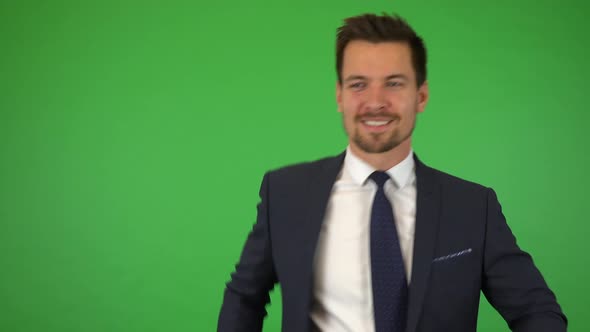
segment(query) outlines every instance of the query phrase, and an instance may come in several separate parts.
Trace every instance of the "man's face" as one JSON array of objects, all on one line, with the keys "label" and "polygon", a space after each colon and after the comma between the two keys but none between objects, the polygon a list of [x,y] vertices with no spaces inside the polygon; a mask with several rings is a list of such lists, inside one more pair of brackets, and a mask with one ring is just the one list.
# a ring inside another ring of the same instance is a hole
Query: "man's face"
[{"label": "man's face", "polygon": [[386,152],[404,143],[409,145],[417,114],[423,111],[428,98],[428,87],[426,83],[417,88],[415,72],[412,65],[411,50],[406,43],[392,42],[371,43],[364,41],[351,41],[346,47],[344,51],[341,76],[343,81],[337,85],[337,98],[338,110],[342,113],[344,126],[349,138],[349,142],[353,151],[362,151],[368,153],[381,153]]}]

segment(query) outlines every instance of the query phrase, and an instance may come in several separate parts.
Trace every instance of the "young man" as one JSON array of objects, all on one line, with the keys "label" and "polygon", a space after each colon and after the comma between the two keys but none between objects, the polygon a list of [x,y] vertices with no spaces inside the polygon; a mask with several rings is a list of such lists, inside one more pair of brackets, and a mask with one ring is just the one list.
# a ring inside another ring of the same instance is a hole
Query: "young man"
[{"label": "young man", "polygon": [[257,222],[248,237],[239,262],[226,289],[218,325],[218,331],[261,331],[269,292],[277,282],[281,284],[283,303],[282,331],[374,331],[378,332],[475,331],[481,290],[514,331],[566,331],[567,322],[554,296],[528,254],[520,250],[505,220],[493,190],[432,169],[422,163],[412,151],[411,140],[417,114],[425,109],[429,94],[426,78],[426,52],[422,40],[404,20],[397,16],[368,15],[347,18],[337,35],[337,74],[336,99],[349,140],[347,150],[338,156],[283,168],[266,174],[261,185]]}]

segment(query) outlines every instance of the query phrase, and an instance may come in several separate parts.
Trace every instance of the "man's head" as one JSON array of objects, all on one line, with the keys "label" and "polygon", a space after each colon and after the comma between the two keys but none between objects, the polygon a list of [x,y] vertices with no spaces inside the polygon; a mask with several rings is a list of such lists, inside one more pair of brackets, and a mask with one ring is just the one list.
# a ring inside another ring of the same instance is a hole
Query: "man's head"
[{"label": "man's head", "polygon": [[426,53],[422,40],[404,20],[396,16],[379,16],[368,14],[346,19],[344,25],[338,29],[337,46],[337,68],[338,72],[337,101],[352,150],[358,154],[372,154],[388,152],[398,147],[400,153],[409,152],[411,137],[415,124],[416,114],[423,111],[428,99],[428,86],[426,80]]},{"label": "man's head", "polygon": [[396,42],[405,43],[410,47],[412,55],[412,63],[416,76],[416,82],[418,86],[425,82],[427,77],[426,60],[427,59],[425,46],[422,38],[418,36],[409,24],[402,18],[396,15],[385,15],[379,16],[372,14],[366,14],[358,16],[350,17],[344,20],[344,25],[337,29],[336,52],[336,62],[338,81],[342,83],[342,70],[344,51],[347,45],[352,41],[359,40],[373,43]]}]

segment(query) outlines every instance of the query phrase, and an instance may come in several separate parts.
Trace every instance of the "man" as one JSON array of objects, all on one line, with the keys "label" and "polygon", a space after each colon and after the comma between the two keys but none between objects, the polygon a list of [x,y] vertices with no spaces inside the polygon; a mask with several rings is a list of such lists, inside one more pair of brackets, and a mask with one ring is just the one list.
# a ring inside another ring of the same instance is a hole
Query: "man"
[{"label": "man", "polygon": [[349,141],[346,151],[339,156],[283,168],[266,174],[261,187],[257,221],[247,240],[235,272],[227,285],[218,323],[218,331],[261,331],[269,294],[276,282],[281,284],[283,304],[282,331],[422,331],[475,331],[481,290],[514,331],[566,331],[567,320],[529,255],[520,250],[505,220],[493,190],[446,174],[424,165],[412,151],[411,140],[417,114],[425,109],[429,94],[426,78],[426,52],[422,40],[404,20],[397,16],[367,14],[346,19],[337,36],[337,81],[336,98]]}]

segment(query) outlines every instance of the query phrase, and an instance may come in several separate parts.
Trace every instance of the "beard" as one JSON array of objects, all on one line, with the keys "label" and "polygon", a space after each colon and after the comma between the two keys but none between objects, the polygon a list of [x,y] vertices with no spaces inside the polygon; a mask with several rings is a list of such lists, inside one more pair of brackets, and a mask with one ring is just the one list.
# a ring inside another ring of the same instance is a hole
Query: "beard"
[{"label": "beard", "polygon": [[[387,152],[397,147],[398,146],[412,135],[415,125],[415,119],[408,131],[404,133],[403,128],[398,127],[394,127],[391,131],[379,133],[362,133],[358,126],[355,128],[351,138],[354,143],[364,152],[374,154]],[[393,121],[397,121],[399,125],[401,119],[396,115],[391,116]],[[355,118],[355,122],[360,126],[362,121],[360,117]]]}]

